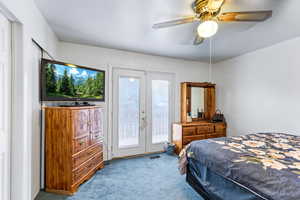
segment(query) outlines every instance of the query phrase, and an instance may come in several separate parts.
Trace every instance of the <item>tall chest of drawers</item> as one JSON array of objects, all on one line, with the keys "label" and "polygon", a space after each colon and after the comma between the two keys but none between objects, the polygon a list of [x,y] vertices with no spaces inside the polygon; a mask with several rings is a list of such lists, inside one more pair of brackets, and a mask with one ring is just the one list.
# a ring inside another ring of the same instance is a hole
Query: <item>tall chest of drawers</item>
[{"label": "tall chest of drawers", "polygon": [[78,186],[88,179],[99,169],[104,168],[103,157],[103,108],[94,106],[89,107],[46,107],[45,110],[45,161],[46,165],[45,174],[45,181],[46,191],[71,195],[77,191]]},{"label": "tall chest of drawers", "polygon": [[193,141],[198,140],[208,139],[211,138],[226,137],[226,123],[222,122],[218,123],[213,123],[206,121],[199,121],[201,122],[181,123],[174,123],[172,128],[173,138],[173,142],[176,146],[176,147],[175,151],[178,155],[182,149],[188,144]]}]

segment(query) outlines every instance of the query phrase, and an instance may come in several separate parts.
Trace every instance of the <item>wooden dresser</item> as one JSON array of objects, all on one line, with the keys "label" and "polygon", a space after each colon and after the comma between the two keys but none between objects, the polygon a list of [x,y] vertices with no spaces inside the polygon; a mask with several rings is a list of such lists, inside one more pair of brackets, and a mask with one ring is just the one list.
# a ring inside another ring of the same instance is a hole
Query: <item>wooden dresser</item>
[{"label": "wooden dresser", "polygon": [[176,147],[175,151],[178,155],[182,149],[188,144],[193,141],[197,140],[201,140],[211,138],[226,137],[226,124],[224,120],[224,122],[212,123],[212,119],[216,111],[215,86],[215,84],[209,83],[185,82],[181,84],[181,122],[175,123],[172,126],[172,133],[173,135],[172,140]]},{"label": "wooden dresser", "polygon": [[175,151],[178,155],[182,149],[188,144],[193,141],[198,140],[208,139],[211,138],[226,137],[226,123],[221,122],[219,123],[212,123],[207,121],[200,121],[202,122],[181,123],[174,123],[172,133],[173,131],[173,142],[176,146],[176,147]]},{"label": "wooden dresser", "polygon": [[46,191],[49,192],[71,195],[77,191],[78,186],[88,179],[99,169],[104,168],[103,157],[103,108],[94,106],[89,107],[45,107],[45,118],[46,122],[45,127],[45,139],[46,153],[45,157],[46,167],[45,171],[46,175],[45,180]]}]

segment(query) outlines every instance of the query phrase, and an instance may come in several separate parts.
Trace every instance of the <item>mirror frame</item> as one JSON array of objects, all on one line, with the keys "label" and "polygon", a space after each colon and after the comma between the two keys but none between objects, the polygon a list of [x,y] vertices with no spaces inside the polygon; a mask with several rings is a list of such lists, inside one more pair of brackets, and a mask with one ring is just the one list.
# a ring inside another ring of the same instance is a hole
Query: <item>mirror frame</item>
[{"label": "mirror frame", "polygon": [[199,87],[204,88],[204,118],[194,118],[193,117],[192,122],[199,121],[207,121],[211,120],[214,114],[216,109],[215,94],[215,84],[210,83],[206,82],[202,83],[198,82],[185,82],[181,83],[181,122],[184,123],[188,123],[187,120],[187,113],[189,109],[190,103],[191,105],[191,100],[189,92],[191,87]]}]

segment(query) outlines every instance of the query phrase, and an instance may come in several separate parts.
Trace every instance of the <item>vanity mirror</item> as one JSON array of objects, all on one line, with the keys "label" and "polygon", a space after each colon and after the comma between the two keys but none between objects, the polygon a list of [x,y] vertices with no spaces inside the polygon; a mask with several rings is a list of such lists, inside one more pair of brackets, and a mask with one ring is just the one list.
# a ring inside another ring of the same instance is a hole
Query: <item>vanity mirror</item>
[{"label": "vanity mirror", "polygon": [[181,121],[184,122],[189,122],[205,120],[211,120],[212,117],[215,111],[215,85],[210,83],[200,83],[186,82],[181,84]]},{"label": "vanity mirror", "polygon": [[190,111],[190,116],[195,119],[196,118],[200,118],[200,119],[204,117],[204,88],[198,87],[191,87],[191,98],[190,96],[191,101],[189,102],[191,102],[189,107]]}]

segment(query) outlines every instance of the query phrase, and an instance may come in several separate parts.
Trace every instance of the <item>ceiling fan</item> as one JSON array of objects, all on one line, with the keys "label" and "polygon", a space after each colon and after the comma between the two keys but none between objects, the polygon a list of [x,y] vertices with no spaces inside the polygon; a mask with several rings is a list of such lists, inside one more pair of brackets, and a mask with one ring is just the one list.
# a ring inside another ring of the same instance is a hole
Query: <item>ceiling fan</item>
[{"label": "ceiling fan", "polygon": [[262,11],[258,11],[236,12],[231,12],[221,13],[222,6],[223,6],[226,0],[195,0],[192,4],[192,8],[195,14],[192,16],[182,17],[184,18],[164,22],[152,25],[154,29],[165,28],[169,27],[183,24],[190,23],[197,21],[201,22],[197,29],[197,34],[194,40],[194,45],[198,45],[202,43],[205,39],[210,37],[217,33],[218,29],[218,21],[223,22],[259,22],[264,21],[272,16],[272,10]]}]

